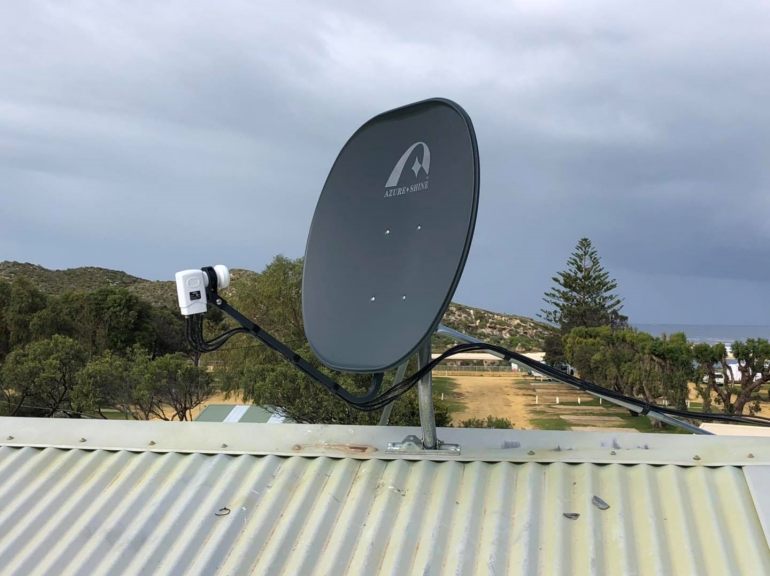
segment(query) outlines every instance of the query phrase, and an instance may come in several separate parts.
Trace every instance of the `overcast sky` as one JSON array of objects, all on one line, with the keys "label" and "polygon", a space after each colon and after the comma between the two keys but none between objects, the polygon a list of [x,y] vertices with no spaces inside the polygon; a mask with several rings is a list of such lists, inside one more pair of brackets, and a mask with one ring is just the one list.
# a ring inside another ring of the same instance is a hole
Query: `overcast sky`
[{"label": "overcast sky", "polygon": [[4,2],[0,4],[0,259],[30,262],[53,268],[101,266],[152,279],[171,279],[176,270],[216,263],[261,270],[276,253],[300,257],[319,192],[341,146],[362,123],[382,111],[428,97],[443,96],[459,102],[471,116],[477,133],[482,167],[481,196],[475,239],[455,300],[488,309],[534,316],[542,306],[542,296],[581,236],[591,237],[618,286],[632,323],[770,324],[770,5],[766,2],[586,2],[239,2]]}]

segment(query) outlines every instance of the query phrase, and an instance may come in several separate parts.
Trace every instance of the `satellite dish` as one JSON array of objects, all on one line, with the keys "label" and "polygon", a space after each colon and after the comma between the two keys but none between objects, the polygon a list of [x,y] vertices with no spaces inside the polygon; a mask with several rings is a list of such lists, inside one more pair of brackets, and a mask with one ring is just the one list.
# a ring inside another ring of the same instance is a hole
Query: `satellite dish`
[{"label": "satellite dish", "polygon": [[322,191],[313,217],[306,248],[303,278],[303,311],[306,335],[315,354],[326,366],[342,371],[371,373],[384,371],[405,361],[435,331],[456,289],[468,255],[475,224],[479,191],[479,164],[477,144],[471,120],[460,106],[446,99],[431,99],[396,109],[374,117],[353,134],[336,159]]}]

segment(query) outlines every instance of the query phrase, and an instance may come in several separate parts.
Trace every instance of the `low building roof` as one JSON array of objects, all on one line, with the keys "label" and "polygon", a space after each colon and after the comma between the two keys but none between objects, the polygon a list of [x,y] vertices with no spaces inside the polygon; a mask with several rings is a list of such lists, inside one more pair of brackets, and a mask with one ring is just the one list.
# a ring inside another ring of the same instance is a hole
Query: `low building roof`
[{"label": "low building roof", "polygon": [[210,404],[204,408],[195,420],[201,422],[215,422],[270,423],[270,424],[287,422],[287,418],[282,414],[280,410],[275,408],[255,405],[234,404]]},{"label": "low building roof", "polygon": [[207,423],[127,422],[0,418],[0,558],[4,571],[22,573],[112,574],[116,573],[413,574],[477,573],[608,574],[751,574],[770,573],[770,550],[765,532],[770,526],[770,443],[764,439],[747,437],[440,429],[439,438],[460,445],[460,451],[395,453],[392,444],[420,431],[414,428]]}]

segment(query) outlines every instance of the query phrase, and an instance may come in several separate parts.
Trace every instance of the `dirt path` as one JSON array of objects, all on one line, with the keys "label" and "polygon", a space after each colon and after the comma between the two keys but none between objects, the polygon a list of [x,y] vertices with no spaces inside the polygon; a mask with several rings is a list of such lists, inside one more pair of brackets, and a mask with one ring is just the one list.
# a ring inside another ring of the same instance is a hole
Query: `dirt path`
[{"label": "dirt path", "polygon": [[464,410],[453,413],[453,420],[455,424],[470,418],[479,418],[484,419],[489,415],[509,419],[517,429],[531,429],[531,424],[529,414],[529,406],[534,405],[534,392],[526,388],[529,384],[519,384],[513,377],[459,376],[450,377],[456,385],[455,392],[456,398],[465,404]]}]

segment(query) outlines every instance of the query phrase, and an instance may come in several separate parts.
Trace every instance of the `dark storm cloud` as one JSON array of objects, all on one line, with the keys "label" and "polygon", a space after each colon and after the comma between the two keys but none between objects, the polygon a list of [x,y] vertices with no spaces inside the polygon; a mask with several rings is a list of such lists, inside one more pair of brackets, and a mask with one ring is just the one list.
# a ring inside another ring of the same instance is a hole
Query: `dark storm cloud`
[{"label": "dark storm cloud", "polygon": [[459,101],[475,121],[482,161],[482,194],[476,237],[457,299],[485,307],[532,315],[540,308],[542,294],[580,236],[589,236],[620,283],[628,314],[637,321],[770,323],[763,295],[770,292],[769,241],[770,69],[770,10],[759,1],[704,6],[696,3],[531,2],[496,5],[458,3],[370,4],[169,2],[163,3],[5,3],[0,10],[0,259],[31,261],[52,267],[100,265],[154,278],[169,278],[175,270],[214,262],[259,269],[277,252],[299,257],[320,188],[339,148],[360,124],[381,110],[439,94]]}]

